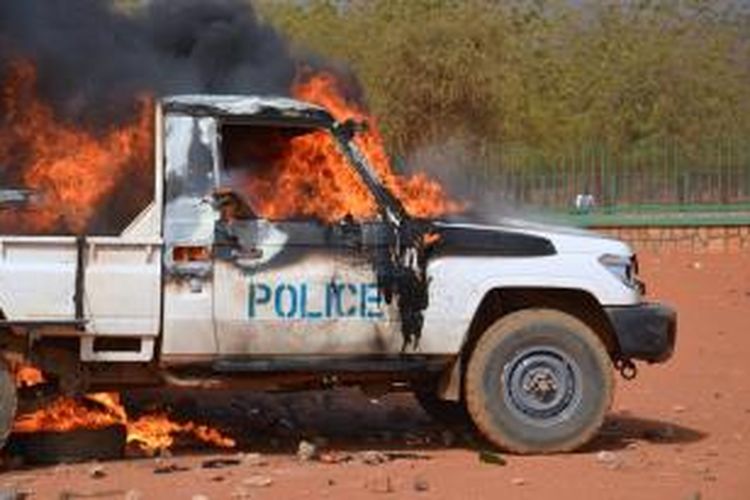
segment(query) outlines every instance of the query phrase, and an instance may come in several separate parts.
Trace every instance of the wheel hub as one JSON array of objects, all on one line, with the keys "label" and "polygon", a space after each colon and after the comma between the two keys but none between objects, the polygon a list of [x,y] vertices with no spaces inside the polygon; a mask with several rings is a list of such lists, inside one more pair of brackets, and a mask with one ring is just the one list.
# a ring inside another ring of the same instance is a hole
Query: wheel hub
[{"label": "wheel hub", "polygon": [[541,425],[551,425],[567,418],[574,410],[581,398],[581,377],[576,362],[566,354],[552,347],[534,347],[519,351],[506,366],[503,372],[503,395],[510,408],[522,419]]}]

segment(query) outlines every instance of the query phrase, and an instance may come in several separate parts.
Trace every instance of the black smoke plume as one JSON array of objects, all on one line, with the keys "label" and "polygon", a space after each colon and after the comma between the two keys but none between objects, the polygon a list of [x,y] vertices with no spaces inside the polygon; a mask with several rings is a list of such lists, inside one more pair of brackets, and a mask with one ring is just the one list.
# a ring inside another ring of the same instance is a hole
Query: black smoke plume
[{"label": "black smoke plume", "polygon": [[104,0],[1,0],[0,5],[0,83],[4,78],[11,61],[21,57],[32,62],[38,70],[38,93],[62,118],[91,128],[127,119],[139,94],[159,95],[179,93],[230,93],[287,94],[297,66],[284,40],[274,29],[260,21],[247,1],[235,0],[152,0],[146,7],[128,15],[115,9],[112,2]]}]

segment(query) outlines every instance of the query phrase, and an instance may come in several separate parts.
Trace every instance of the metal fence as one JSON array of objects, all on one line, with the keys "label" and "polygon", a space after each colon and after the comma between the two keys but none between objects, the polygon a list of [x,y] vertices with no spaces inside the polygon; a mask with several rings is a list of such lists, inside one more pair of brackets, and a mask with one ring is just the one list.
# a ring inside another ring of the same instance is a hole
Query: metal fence
[{"label": "metal fence", "polygon": [[593,210],[612,213],[651,210],[686,211],[695,210],[750,210],[750,140],[728,139],[722,141],[688,147],[680,146],[672,142],[663,142],[625,152],[614,152],[602,146],[589,145],[570,150],[565,154],[551,158],[524,147],[504,147],[485,156],[481,167],[471,174],[470,182],[473,192],[478,195],[483,192],[501,193],[505,202],[520,206],[532,206],[557,211],[574,211],[582,208],[580,201],[593,201]]}]

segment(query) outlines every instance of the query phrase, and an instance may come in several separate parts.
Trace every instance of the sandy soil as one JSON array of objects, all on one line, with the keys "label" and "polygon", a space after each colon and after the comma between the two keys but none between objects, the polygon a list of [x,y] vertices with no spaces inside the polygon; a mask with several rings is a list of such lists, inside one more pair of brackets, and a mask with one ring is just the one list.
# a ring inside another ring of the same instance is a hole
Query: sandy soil
[{"label": "sandy soil", "polygon": [[[91,478],[92,463],[39,468],[7,466],[0,476],[0,486],[26,489],[36,498],[251,498],[255,499],[314,498],[347,499],[372,497],[454,499],[491,498],[725,499],[750,499],[750,256],[642,256],[642,268],[652,296],[676,305],[679,315],[678,347],[674,358],[664,366],[641,366],[636,381],[619,380],[614,409],[596,441],[576,454],[539,457],[504,456],[506,465],[482,463],[471,439],[458,432],[448,432],[430,420],[407,394],[390,395],[375,404],[355,390],[288,395],[223,395],[220,406],[215,395],[204,393],[195,401],[182,395],[172,398],[175,411],[225,428],[239,440],[238,450],[228,453],[192,447],[176,449],[170,458],[136,458],[103,464],[102,478]],[[298,462],[295,454],[299,438],[316,439],[334,463]],[[238,464],[216,469],[202,467],[207,460],[218,456],[245,458]],[[155,467],[175,464],[181,470],[155,475]],[[386,463],[375,465],[362,464],[364,450],[382,453],[364,454],[368,460],[387,459]]]}]

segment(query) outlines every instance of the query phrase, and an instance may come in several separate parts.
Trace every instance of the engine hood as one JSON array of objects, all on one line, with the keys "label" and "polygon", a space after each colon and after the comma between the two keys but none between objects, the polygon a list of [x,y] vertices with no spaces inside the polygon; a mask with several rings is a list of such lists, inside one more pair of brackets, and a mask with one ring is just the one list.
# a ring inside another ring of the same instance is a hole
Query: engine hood
[{"label": "engine hood", "polygon": [[514,257],[539,257],[565,253],[632,255],[632,250],[628,245],[617,239],[591,231],[561,226],[550,225],[515,219],[501,219],[500,223],[491,225],[478,223],[435,221],[433,226],[441,236],[441,240],[437,247],[438,252],[465,255],[488,255]]}]

